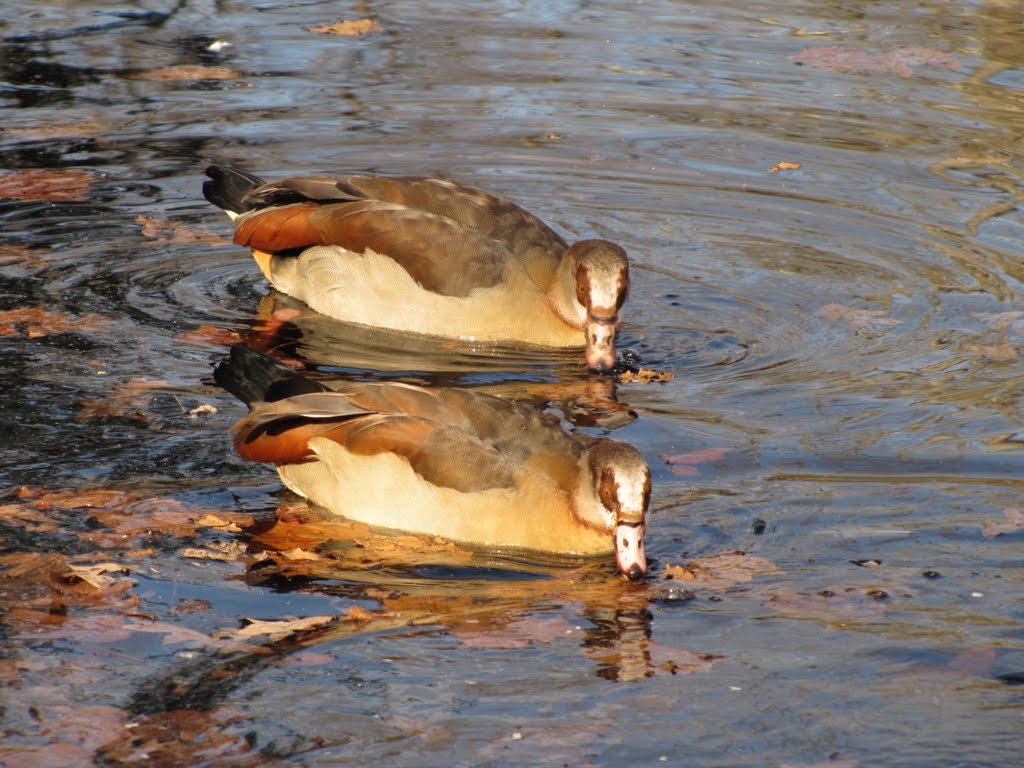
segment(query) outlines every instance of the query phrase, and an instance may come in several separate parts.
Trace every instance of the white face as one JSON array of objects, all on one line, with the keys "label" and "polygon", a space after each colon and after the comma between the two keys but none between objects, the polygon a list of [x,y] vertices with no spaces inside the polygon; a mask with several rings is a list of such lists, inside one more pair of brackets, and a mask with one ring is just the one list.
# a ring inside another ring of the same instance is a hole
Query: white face
[{"label": "white face", "polygon": [[620,571],[630,579],[638,579],[646,573],[647,565],[644,543],[645,525],[621,524],[614,529],[616,558]]},{"label": "white face", "polygon": [[612,309],[618,307],[621,294],[624,289],[620,274],[610,275],[605,274],[597,275],[592,273],[590,285],[590,306]]},{"label": "white face", "polygon": [[617,477],[618,483],[618,494],[622,510],[635,511],[638,517],[645,510],[647,499],[647,491],[646,476],[640,475],[634,477]]}]

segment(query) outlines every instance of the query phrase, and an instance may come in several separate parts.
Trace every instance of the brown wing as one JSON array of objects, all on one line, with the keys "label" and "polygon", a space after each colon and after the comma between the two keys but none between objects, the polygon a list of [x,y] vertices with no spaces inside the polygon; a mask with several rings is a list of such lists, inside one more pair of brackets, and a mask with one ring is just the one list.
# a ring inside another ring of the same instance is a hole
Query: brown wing
[{"label": "brown wing", "polygon": [[323,436],[348,422],[372,415],[367,410],[354,405],[345,395],[330,392],[300,395],[272,402],[258,404],[233,427],[235,450],[244,458],[255,461],[283,464],[304,461],[312,455],[307,443],[314,437]]},{"label": "brown wing", "polygon": [[550,251],[560,258],[567,245],[561,237],[535,216],[505,198],[475,187],[446,180],[414,176],[392,177],[364,175],[349,175],[341,177],[321,176],[290,177],[263,184],[245,195],[242,202],[256,208],[303,202],[329,203],[367,201],[386,202],[440,216],[487,236],[506,242],[513,252],[519,253],[534,245]]},{"label": "brown wing", "polygon": [[240,455],[249,460],[282,464],[310,461],[314,454],[308,443],[314,438],[324,438],[335,441],[354,453],[369,455],[388,452],[403,456],[424,479],[436,485],[466,492],[513,486],[515,462],[473,429],[465,414],[445,401],[442,395],[451,390],[431,390],[395,384],[351,384],[348,391],[303,395],[257,406],[236,426],[235,447]]},{"label": "brown wing", "polygon": [[493,286],[501,281],[507,267],[518,268],[508,250],[502,243],[439,216],[386,203],[365,201],[333,204],[301,203],[253,211],[236,219],[235,242],[259,251],[280,252],[320,245],[337,245],[360,255],[368,249],[391,258],[403,267],[424,288],[447,296],[464,296],[476,288]]},{"label": "brown wing", "polygon": [[450,219],[467,228],[504,243],[511,252],[517,255],[524,255],[532,249],[538,249],[551,255],[556,264],[568,246],[564,240],[541,220],[507,199],[478,188],[446,180],[416,177],[348,176],[339,181],[346,189],[358,191],[370,199],[390,202]]},{"label": "brown wing", "polygon": [[[244,202],[258,209],[238,219],[235,242],[266,251],[280,251],[317,244],[337,244],[360,253],[368,246],[399,261],[425,287],[447,295],[462,295],[473,287],[491,285],[501,276],[497,268],[511,258],[519,262],[542,288],[546,289],[567,246],[564,240],[539,219],[506,199],[477,188],[448,181],[417,177],[352,176],[336,178],[324,176],[286,178],[266,184],[245,195]],[[285,213],[275,209],[303,205],[323,205],[322,212],[314,214],[302,208]],[[311,217],[308,225],[290,220],[295,215]],[[258,225],[260,239],[255,239],[255,221],[271,217]]]}]

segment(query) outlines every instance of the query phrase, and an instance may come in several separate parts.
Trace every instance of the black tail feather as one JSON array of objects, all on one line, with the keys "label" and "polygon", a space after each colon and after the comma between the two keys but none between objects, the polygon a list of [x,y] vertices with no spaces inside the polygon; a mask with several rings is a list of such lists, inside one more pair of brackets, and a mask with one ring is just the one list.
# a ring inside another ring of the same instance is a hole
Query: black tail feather
[{"label": "black tail feather", "polygon": [[203,183],[203,194],[207,200],[222,209],[238,213],[242,213],[252,208],[251,204],[243,203],[244,196],[265,182],[261,179],[235,167],[214,164],[206,168],[205,173],[211,179]]},{"label": "black tail feather", "polygon": [[229,358],[220,362],[214,370],[214,379],[216,383],[248,405],[260,402],[272,402],[296,395],[329,391],[326,386],[299,374],[269,355],[241,345],[233,345],[230,350]]}]

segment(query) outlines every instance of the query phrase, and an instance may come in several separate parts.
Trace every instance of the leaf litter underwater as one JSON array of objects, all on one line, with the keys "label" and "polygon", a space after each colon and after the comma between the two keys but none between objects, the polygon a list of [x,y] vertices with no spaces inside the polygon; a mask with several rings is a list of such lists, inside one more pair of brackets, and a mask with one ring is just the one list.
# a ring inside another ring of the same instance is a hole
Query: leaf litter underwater
[{"label": "leaf litter underwater", "polygon": [[[5,394],[0,511],[0,667],[3,765],[339,765],[563,765],[1015,765],[1023,660],[1021,656],[1021,254],[1018,43],[1004,32],[1024,22],[1014,4],[979,3],[966,16],[943,2],[867,8],[853,28],[842,10],[813,3],[680,5],[655,0],[637,8],[612,3],[567,21],[559,6],[486,9],[382,3],[372,19],[325,17],[323,5],[178,6],[167,12],[15,3],[5,28],[0,133],[0,378]],[[654,472],[646,581],[625,582],[611,563],[475,551],[432,537],[387,533],[325,517],[282,489],[274,473],[234,455],[228,431],[245,409],[211,383],[211,366],[236,342],[265,346],[320,378],[472,387],[544,406],[577,430],[627,441],[641,450]],[[504,193],[568,236],[612,238],[630,252],[632,286],[621,342],[636,363],[632,378],[588,377],[574,355],[390,337],[328,322],[272,291],[199,190],[202,170],[212,160],[282,175],[345,171],[440,175]]]}]

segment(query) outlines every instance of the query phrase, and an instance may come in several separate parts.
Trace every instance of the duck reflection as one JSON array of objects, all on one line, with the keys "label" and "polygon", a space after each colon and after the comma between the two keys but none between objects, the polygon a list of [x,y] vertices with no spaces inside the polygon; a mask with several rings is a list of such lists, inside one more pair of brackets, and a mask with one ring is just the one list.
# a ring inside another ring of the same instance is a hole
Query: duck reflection
[{"label": "duck reflection", "polygon": [[[303,366],[309,376],[333,388],[346,382],[398,380],[423,386],[470,388],[506,398],[528,401],[539,408],[553,408],[574,426],[614,430],[632,423],[638,416],[632,408],[618,399],[616,376],[592,373],[581,364],[573,351],[483,343],[475,344],[346,323],[325,317],[284,294],[274,291],[262,298],[256,316],[243,340],[247,346]],[[623,371],[636,366],[622,362]]]}]

